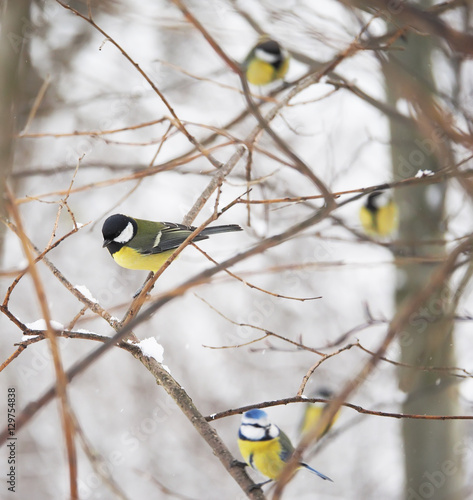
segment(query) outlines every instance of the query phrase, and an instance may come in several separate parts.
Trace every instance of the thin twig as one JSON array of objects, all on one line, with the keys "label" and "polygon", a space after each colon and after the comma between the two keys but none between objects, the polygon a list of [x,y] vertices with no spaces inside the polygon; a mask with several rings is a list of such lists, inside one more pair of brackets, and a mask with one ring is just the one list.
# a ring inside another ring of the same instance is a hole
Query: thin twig
[{"label": "thin twig", "polygon": [[116,47],[130,64],[135,68],[151,87],[153,91],[157,94],[170,113],[172,117],[171,121],[173,122],[177,129],[179,129],[189,141],[192,144],[199,150],[201,154],[205,156],[215,168],[219,168],[221,165],[205,148],[201,146],[199,142],[190,134],[177,115],[169,102],[148,75],[141,67],[122,47],[117,41],[103,30],[100,26],[96,24],[92,17],[87,17],[72,7],[59,0],[56,0],[57,3],[88,23],[97,31],[104,36],[107,40],[109,42]]},{"label": "thin twig", "polygon": [[[334,400],[318,398],[308,398],[299,396],[295,396],[271,401],[267,401],[255,404],[227,410],[210,415],[205,417],[207,421],[213,421],[244,413],[252,409],[260,409],[296,403],[324,403],[328,405]],[[411,414],[381,411],[377,410],[370,410],[348,402],[343,402],[340,406],[348,407],[362,414],[370,415],[389,418],[402,419],[429,420],[433,421],[454,420],[473,420],[473,415],[439,415]]]},{"label": "thin twig", "polygon": [[[321,296],[311,297],[296,297],[279,294],[262,288],[255,285],[245,280],[239,276],[227,269],[225,271],[230,277],[234,278],[242,283],[249,288],[257,290],[274,297],[302,302],[315,300],[323,298]],[[211,262],[216,265],[219,263],[214,259],[207,253],[195,244],[191,242],[191,245],[195,248],[207,258]]]}]

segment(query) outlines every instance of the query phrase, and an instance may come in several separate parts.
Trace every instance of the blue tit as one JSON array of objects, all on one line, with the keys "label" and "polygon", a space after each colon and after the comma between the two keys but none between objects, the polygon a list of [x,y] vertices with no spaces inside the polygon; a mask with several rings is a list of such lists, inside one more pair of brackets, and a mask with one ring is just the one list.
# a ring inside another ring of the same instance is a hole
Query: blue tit
[{"label": "blue tit", "polygon": [[365,203],[360,210],[360,220],[365,231],[368,235],[382,237],[388,236],[397,230],[398,226],[398,208],[391,196],[385,192],[379,191],[375,191],[369,194]]},{"label": "blue tit", "polygon": [[[136,270],[145,270],[157,272],[169,257],[195,229],[195,227],[178,224],[137,219],[121,214],[116,214],[107,218],[103,224],[102,231],[104,240],[103,244],[109,251],[116,263],[125,268]],[[198,241],[206,239],[211,235],[219,233],[238,231],[242,230],[240,226],[234,224],[209,227],[202,230],[192,241]]]},{"label": "blue tit", "polygon": [[274,81],[284,78],[289,68],[289,53],[277,42],[264,35],[259,39],[257,44],[253,47],[247,56],[243,64],[248,82],[254,85],[266,85]]},{"label": "blue tit", "polygon": [[[241,454],[247,464],[265,476],[273,480],[278,478],[295,449],[288,437],[274,424],[269,421],[267,413],[259,409],[254,409],[244,413],[239,430],[238,439],[238,443]],[[333,481],[329,478],[301,461],[299,469],[303,467],[325,480]]]},{"label": "blue tit", "polygon": [[[304,434],[306,433],[316,426],[326,405],[325,403],[308,403],[304,405],[305,407],[304,412],[300,427],[300,433]],[[311,397],[324,399],[328,400],[333,398],[333,393],[329,388],[321,387],[311,395]],[[332,419],[320,433],[319,438],[325,435],[331,428],[339,417],[340,409]]]}]

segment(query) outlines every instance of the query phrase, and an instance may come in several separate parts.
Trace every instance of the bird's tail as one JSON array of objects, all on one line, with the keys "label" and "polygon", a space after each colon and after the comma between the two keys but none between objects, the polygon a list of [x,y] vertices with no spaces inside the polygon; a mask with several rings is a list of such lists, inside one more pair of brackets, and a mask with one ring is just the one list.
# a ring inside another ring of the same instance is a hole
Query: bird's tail
[{"label": "bird's tail", "polygon": [[232,224],[228,225],[224,225],[208,227],[202,230],[199,236],[204,237],[209,236],[214,234],[223,233],[227,232],[242,231],[242,229],[239,225],[235,224]]},{"label": "bird's tail", "polygon": [[304,463],[299,464],[303,467],[304,467],[310,471],[310,472],[314,473],[324,480],[327,480],[333,482],[333,480],[327,476],[326,476],[308,465]]}]

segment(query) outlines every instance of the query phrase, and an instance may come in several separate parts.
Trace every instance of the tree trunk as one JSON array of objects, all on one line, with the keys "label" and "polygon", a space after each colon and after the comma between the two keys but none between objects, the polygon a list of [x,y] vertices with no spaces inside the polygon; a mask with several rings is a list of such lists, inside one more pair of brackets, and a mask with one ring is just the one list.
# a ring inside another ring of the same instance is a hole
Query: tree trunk
[{"label": "tree trunk", "polygon": [[[1,7],[0,54],[0,216],[5,218],[5,187],[7,179],[12,169],[14,146],[14,135],[17,131],[16,127],[18,108],[18,104],[21,98],[21,79],[19,75],[20,64],[30,27],[29,16],[30,0],[10,0],[3,2]],[[0,223],[0,255],[2,254],[5,234],[5,225]]]},{"label": "tree trunk", "polygon": [[[396,107],[402,100],[415,111],[416,117],[409,126],[393,119],[390,123],[392,164],[395,181],[414,176],[418,170],[436,171],[451,159],[448,143],[440,128],[431,119],[434,108],[433,94],[435,87],[432,71],[432,37],[410,33],[405,40],[399,40],[404,50],[392,52],[383,64],[389,103]],[[445,184],[426,184],[418,186],[396,189],[395,196],[400,212],[399,246],[396,251],[397,263],[396,301],[398,306],[412,298],[424,287],[446,252],[445,245],[438,242],[444,239],[444,218]],[[461,462],[459,452],[455,453],[455,445],[458,441],[456,421],[449,420],[432,422],[404,419],[401,424],[404,443],[406,484],[404,497],[408,499],[455,500],[461,498]],[[418,367],[434,367],[455,366],[452,316],[448,317],[451,300],[449,289],[446,283],[444,288],[430,299],[410,322],[399,338],[401,362]],[[403,413],[448,415],[457,413],[457,389],[451,378],[439,371],[426,371],[419,368],[399,368],[399,385],[407,395],[402,409]]]}]

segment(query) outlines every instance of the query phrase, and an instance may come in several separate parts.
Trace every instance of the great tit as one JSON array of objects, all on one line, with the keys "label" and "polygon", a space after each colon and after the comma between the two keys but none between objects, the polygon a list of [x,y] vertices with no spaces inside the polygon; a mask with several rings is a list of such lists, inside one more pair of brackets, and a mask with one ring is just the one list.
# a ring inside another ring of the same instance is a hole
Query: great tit
[{"label": "great tit", "polygon": [[276,80],[284,78],[289,68],[289,53],[276,41],[271,39],[267,36],[263,36],[259,40],[257,44],[253,47],[247,56],[243,64],[248,82],[254,85],[266,85]]},{"label": "great tit", "polygon": [[[304,434],[306,433],[316,426],[326,405],[325,403],[308,403],[304,405],[305,407],[304,412],[300,427],[300,433]],[[329,388],[321,387],[312,394],[311,397],[324,399],[328,400],[333,398],[333,393]],[[338,411],[332,419],[320,433],[319,438],[325,435],[332,427],[339,416],[340,411]]]},{"label": "great tit", "polygon": [[397,230],[398,226],[398,208],[391,196],[387,192],[375,191],[369,194],[365,203],[360,210],[360,220],[365,231],[368,235],[382,237],[388,236]]},{"label": "great tit", "polygon": [[[238,439],[238,443],[241,454],[247,464],[265,476],[273,480],[278,478],[294,450],[294,448],[286,434],[269,421],[267,413],[259,409],[254,409],[244,413],[239,430]],[[299,468],[303,467],[325,480],[333,481],[330,478],[319,472],[308,465],[301,462]]]},{"label": "great tit", "polygon": [[[165,222],[159,222],[137,219],[121,214],[116,214],[107,218],[103,224],[102,231],[104,240],[103,247],[107,247],[115,262],[124,268],[136,270],[145,270],[157,272],[168,258],[195,229],[195,227]],[[202,230],[192,241],[198,241],[206,239],[211,235],[225,232],[242,231],[241,227],[235,224],[209,227]]]}]

